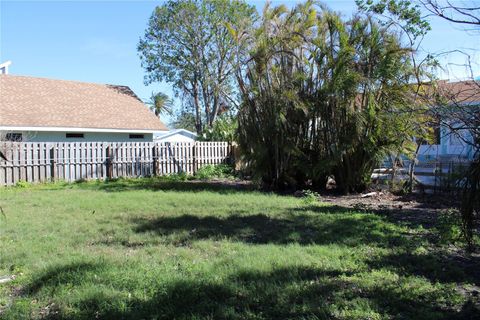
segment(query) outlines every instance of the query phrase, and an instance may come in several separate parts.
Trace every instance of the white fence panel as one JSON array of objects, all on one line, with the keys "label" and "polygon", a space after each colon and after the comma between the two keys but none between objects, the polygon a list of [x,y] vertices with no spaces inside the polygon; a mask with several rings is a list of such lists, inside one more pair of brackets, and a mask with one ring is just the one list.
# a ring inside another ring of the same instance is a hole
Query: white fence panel
[{"label": "white fence panel", "polygon": [[167,142],[159,143],[131,142],[119,143],[93,142],[55,143],[7,142],[0,142],[0,149],[7,160],[0,158],[0,186],[7,186],[14,185],[20,181],[37,182],[60,180],[71,182],[83,179],[101,179],[123,177],[142,177],[156,175],[165,175],[184,172],[188,174],[193,174],[201,167],[208,164],[215,164],[227,163],[233,159],[233,146],[226,142],[199,142],[191,143],[185,142],[173,143]]}]

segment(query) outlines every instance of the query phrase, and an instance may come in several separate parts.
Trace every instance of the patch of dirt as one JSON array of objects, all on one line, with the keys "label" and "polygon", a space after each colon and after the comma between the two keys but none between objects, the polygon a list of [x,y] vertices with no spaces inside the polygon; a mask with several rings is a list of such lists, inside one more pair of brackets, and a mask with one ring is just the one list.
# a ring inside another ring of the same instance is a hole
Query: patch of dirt
[{"label": "patch of dirt", "polygon": [[395,210],[422,211],[434,211],[452,208],[458,208],[460,204],[460,200],[450,196],[410,194],[411,195],[396,195],[389,192],[381,191],[383,192],[374,192],[366,194],[347,195],[335,196],[321,195],[321,201],[333,203],[333,204],[345,207],[365,206],[371,209],[378,210],[394,209]]},{"label": "patch of dirt", "polygon": [[460,200],[453,196],[420,194],[398,195],[383,191],[381,192],[370,192],[366,194],[342,195],[322,195],[320,201],[341,207],[361,211],[368,211],[386,214],[398,221],[419,224],[427,228],[433,226],[436,220],[438,213],[444,210],[452,209],[457,210],[460,205]]}]

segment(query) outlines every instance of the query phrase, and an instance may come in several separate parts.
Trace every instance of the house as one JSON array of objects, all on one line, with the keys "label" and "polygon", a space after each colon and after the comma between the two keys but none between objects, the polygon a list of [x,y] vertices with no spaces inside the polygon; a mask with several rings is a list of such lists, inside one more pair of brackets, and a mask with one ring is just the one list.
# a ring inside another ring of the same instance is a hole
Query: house
[{"label": "house", "polygon": [[168,132],[167,127],[148,109],[129,87],[124,86],[49,79],[24,76],[10,75],[6,72],[0,75],[0,131],[8,140],[42,142],[152,142],[154,133]]},{"label": "house", "polygon": [[185,129],[176,129],[159,135],[154,138],[155,143],[156,142],[192,142],[196,141],[197,137],[196,133],[194,133]]},{"label": "house", "polygon": [[[438,120],[438,126],[434,127],[435,135],[435,141],[431,144],[424,144],[420,146],[418,157],[420,161],[425,160],[439,159],[460,158],[471,159],[474,155],[472,143],[474,139],[469,129],[462,129],[462,126],[471,127],[475,122],[471,121],[466,125],[462,123],[454,123],[453,119],[469,118],[474,117],[478,123],[480,111],[480,82],[476,81],[459,81],[455,82],[443,81],[439,81],[437,89],[435,94],[444,101],[446,106],[441,110],[434,112],[442,118]],[[431,101],[435,101],[435,97],[426,95],[426,98]],[[432,108],[442,108],[440,107],[432,104]]]}]

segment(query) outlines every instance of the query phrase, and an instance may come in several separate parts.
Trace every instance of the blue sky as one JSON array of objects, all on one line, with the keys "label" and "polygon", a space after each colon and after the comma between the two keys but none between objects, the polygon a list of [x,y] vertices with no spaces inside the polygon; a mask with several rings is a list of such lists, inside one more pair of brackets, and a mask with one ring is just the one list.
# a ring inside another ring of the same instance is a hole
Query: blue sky
[{"label": "blue sky", "polygon": [[[139,39],[143,34],[149,17],[154,9],[162,1],[53,1],[49,2],[39,1],[8,1],[0,0],[0,61],[12,60],[10,73],[13,74],[101,83],[128,85],[143,99],[147,99],[153,91],[162,91],[171,95],[173,89],[167,84],[153,84],[146,87],[143,82],[144,71],[141,67],[136,48]],[[477,53],[472,57],[473,61],[480,61],[480,34],[471,34],[457,27],[435,18],[432,22],[433,29],[423,42],[423,49],[432,52],[437,52],[469,48],[477,49]],[[324,1],[329,7],[349,17],[355,8],[354,0]],[[453,72],[442,74],[444,78],[461,78],[465,76],[465,70],[460,67],[453,67]],[[445,62],[462,64],[466,58],[459,54],[452,54]],[[265,1],[248,1],[261,10]],[[273,1],[273,4],[284,3],[291,5],[296,1]],[[476,64],[475,76],[480,76],[480,68]]]}]

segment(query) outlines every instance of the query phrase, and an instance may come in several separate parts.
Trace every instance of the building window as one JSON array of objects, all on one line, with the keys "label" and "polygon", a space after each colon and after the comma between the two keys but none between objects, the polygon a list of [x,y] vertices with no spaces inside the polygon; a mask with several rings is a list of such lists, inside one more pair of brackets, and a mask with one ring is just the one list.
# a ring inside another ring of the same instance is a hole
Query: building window
[{"label": "building window", "polygon": [[450,145],[455,146],[459,146],[463,145],[463,141],[464,137],[463,132],[460,130],[456,131],[454,131],[450,133]]},{"label": "building window", "polygon": [[22,133],[7,133],[5,137],[7,141],[21,142],[23,139]]},{"label": "building window", "polygon": [[129,137],[131,139],[144,139],[144,135],[142,134],[130,134]]},{"label": "building window", "polygon": [[431,130],[431,141],[428,141],[424,139],[419,139],[419,144],[424,145],[440,145],[441,143],[441,129],[440,122],[438,119],[434,119],[430,124]]},{"label": "building window", "polygon": [[66,133],[66,138],[84,138],[84,134],[82,133]]}]

